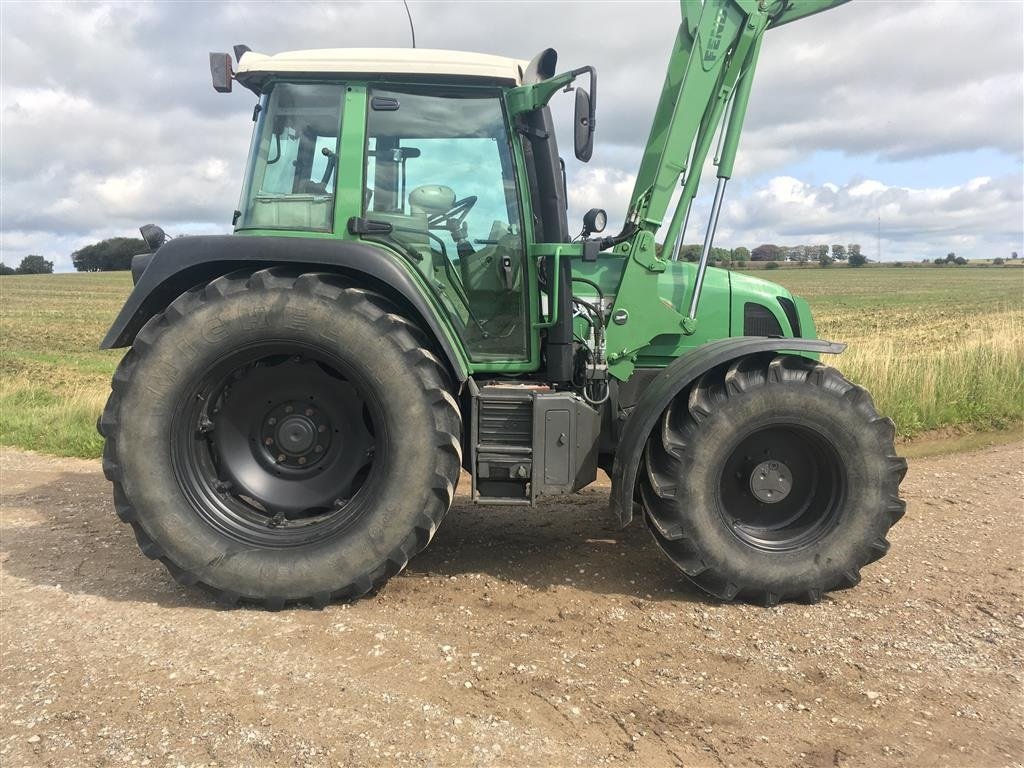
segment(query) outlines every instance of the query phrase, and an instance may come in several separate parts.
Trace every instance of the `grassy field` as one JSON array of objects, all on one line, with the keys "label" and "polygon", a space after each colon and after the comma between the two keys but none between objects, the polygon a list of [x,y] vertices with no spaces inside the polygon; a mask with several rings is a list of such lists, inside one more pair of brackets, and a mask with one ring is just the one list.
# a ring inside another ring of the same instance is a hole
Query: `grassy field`
[{"label": "grassy field", "polygon": [[[764,274],[810,300],[822,337],[851,343],[848,352],[830,361],[871,391],[881,411],[894,418],[903,438],[944,427],[999,428],[1017,424],[1024,416],[1024,269],[862,269],[834,268],[797,270],[783,269]],[[57,454],[90,457],[99,455],[102,445],[94,426],[109,389],[109,379],[123,351],[98,351],[97,346],[131,287],[129,273],[0,277],[0,443]]]}]

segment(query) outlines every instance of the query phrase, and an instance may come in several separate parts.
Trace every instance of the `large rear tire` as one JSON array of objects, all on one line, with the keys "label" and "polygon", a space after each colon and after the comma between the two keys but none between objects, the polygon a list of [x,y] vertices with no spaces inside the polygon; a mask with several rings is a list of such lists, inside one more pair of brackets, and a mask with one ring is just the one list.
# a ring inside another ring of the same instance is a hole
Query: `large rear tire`
[{"label": "large rear tire", "polygon": [[132,526],[143,553],[162,562],[179,582],[205,587],[223,603],[252,602],[274,609],[299,600],[321,606],[334,599],[355,599],[382,584],[428,544],[452,501],[461,463],[461,418],[444,365],[428,350],[424,336],[383,297],[326,274],[297,274],[271,269],[232,273],[184,294],[142,328],[117,370],[99,428],[106,439],[103,464],[120,518]]},{"label": "large rear tire", "polygon": [[906,506],[897,493],[907,465],[894,451],[894,423],[878,414],[868,393],[831,368],[794,355],[747,357],[709,372],[672,402],[647,443],[639,486],[649,526],[659,546],[696,586],[723,600],[742,598],[771,606],[783,600],[818,601],[825,591],[857,584],[861,568],[888,552],[887,530],[903,516]]}]

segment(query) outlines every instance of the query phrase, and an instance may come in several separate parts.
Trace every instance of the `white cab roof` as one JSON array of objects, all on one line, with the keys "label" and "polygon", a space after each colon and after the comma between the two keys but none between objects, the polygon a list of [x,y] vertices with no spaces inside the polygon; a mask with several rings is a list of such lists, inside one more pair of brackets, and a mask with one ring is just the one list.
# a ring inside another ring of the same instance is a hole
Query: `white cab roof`
[{"label": "white cab roof", "polygon": [[249,51],[243,55],[236,68],[237,79],[242,82],[258,81],[274,73],[312,73],[446,75],[478,78],[502,81],[519,86],[528,62],[494,55],[457,51],[403,48],[341,48],[295,51],[269,55]]}]

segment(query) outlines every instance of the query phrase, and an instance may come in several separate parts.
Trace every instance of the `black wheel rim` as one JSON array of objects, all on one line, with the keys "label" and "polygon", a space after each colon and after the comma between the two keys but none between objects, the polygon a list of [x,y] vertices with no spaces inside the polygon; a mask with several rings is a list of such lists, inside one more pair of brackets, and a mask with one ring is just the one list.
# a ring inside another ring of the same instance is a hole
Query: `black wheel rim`
[{"label": "black wheel rim", "polygon": [[195,511],[219,532],[247,545],[268,548],[302,546],[341,534],[359,515],[365,499],[372,496],[387,449],[380,402],[350,363],[314,347],[268,342],[237,350],[210,365],[185,398],[172,421],[172,466],[179,484]]},{"label": "black wheel rim", "polygon": [[720,509],[734,535],[749,546],[768,551],[790,551],[805,547],[819,540],[836,526],[846,494],[846,474],[835,445],[818,432],[806,426],[783,424],[761,427],[744,436],[729,453],[720,478]]}]

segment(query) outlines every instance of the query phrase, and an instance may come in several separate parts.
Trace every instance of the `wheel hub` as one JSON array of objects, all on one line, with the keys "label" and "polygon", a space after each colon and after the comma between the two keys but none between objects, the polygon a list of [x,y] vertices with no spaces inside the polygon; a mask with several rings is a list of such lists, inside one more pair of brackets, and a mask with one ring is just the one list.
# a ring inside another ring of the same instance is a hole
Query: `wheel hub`
[{"label": "wheel hub", "polygon": [[305,402],[294,400],[281,403],[266,414],[261,425],[261,440],[262,448],[276,464],[291,467],[304,467],[326,457],[333,432],[331,421],[322,410]]},{"label": "wheel hub", "polygon": [[207,400],[208,425],[204,432],[202,418],[197,432],[208,447],[216,504],[232,506],[258,526],[281,530],[292,521],[301,526],[344,509],[367,480],[375,455],[376,439],[371,429],[371,406],[353,383],[327,364],[299,355],[271,355],[262,355],[225,375],[224,384],[211,384],[213,391]]},{"label": "wheel hub", "polygon": [[750,475],[749,484],[752,493],[761,503],[772,504],[785,500],[792,489],[792,474],[786,464],[775,460],[766,460],[758,464]]}]

